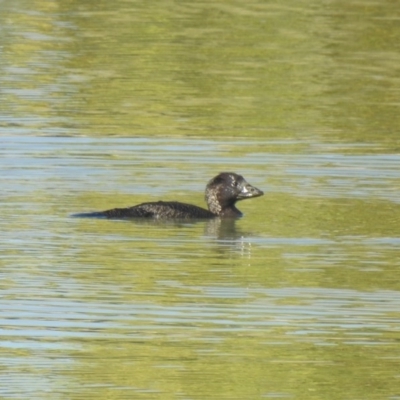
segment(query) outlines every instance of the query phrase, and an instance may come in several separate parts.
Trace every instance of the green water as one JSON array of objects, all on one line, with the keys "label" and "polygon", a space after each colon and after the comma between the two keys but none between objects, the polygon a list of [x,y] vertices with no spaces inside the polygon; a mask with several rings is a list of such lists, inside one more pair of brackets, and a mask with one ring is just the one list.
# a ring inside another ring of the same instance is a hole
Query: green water
[{"label": "green water", "polygon": [[[0,397],[6,399],[251,399],[278,398],[309,399],[400,399],[400,315],[399,228],[400,216],[399,93],[400,35],[395,1],[330,2],[314,1],[233,2],[47,1],[0,2],[0,178],[2,213],[0,224]],[[204,186],[209,179],[225,169],[237,172],[266,193],[263,197],[239,203],[245,217],[234,222],[166,223],[72,219],[71,213],[134,205],[143,201],[176,200],[204,206]]]}]

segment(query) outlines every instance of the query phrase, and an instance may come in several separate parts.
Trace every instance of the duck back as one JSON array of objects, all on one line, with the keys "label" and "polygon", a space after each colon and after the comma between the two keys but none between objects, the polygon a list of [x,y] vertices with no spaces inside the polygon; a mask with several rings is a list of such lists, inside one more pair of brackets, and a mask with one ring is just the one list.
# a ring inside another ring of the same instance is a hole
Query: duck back
[{"label": "duck back", "polygon": [[115,219],[142,218],[169,219],[187,219],[192,218],[207,219],[216,217],[216,215],[207,210],[197,206],[189,204],[173,201],[168,202],[162,201],[156,202],[149,202],[126,208],[116,208],[100,212],[76,214],[73,216],[78,217],[86,217]]}]

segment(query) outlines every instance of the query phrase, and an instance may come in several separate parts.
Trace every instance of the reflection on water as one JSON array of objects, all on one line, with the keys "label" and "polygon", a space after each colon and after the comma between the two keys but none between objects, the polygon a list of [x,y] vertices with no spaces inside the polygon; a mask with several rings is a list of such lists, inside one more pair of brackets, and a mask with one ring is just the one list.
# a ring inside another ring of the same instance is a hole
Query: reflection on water
[{"label": "reflection on water", "polygon": [[[253,399],[281,397],[303,399],[394,399],[399,397],[398,352],[400,295],[399,272],[400,158],[398,148],[399,27],[396,1],[326,2],[236,2],[180,2],[102,1],[59,2],[17,0],[0,3],[0,103],[0,175],[2,215],[0,222],[0,397],[7,399]],[[243,219],[184,222],[84,220],[69,218],[74,212],[131,206],[146,201],[175,200],[204,206],[204,185],[216,172],[234,170],[265,191],[265,197],[241,204]]]},{"label": "reflection on water", "polygon": [[[392,387],[399,314],[398,261],[398,203],[389,200],[398,197],[393,185],[400,175],[397,156],[357,156],[357,164],[346,163],[347,176],[340,171],[344,159],[359,151],[350,146],[338,155],[335,148],[329,150],[329,168],[312,169],[310,165],[318,159],[310,146],[309,153],[298,154],[295,141],[279,142],[281,157],[275,157],[261,141],[231,141],[229,149],[224,141],[198,140],[194,151],[192,139],[169,140],[169,146],[159,140],[64,138],[9,138],[4,140],[1,155],[2,194],[4,214],[0,224],[5,239],[1,242],[2,308],[0,315],[1,360],[5,372],[0,377],[4,397],[54,398],[53,393],[72,393],[72,398],[91,397],[106,398],[115,392],[123,399],[141,395],[164,398],[164,393],[181,393],[175,382],[185,382],[184,392],[195,398],[223,397],[232,390],[244,398],[257,397],[258,392],[290,396],[302,391],[304,376],[313,375],[306,385],[319,393],[328,382],[339,382],[356,393],[364,393],[364,386],[378,370],[387,387]],[[240,170],[267,193],[260,200],[242,203],[243,219],[196,221],[110,220],[70,218],[70,214],[78,210],[104,209],[110,206],[126,206],[145,201],[172,199],[202,205],[205,181],[219,170],[237,168],[240,163]],[[340,374],[346,364],[357,365],[367,372],[356,386]],[[367,176],[371,187],[377,186],[373,173],[375,167],[381,170],[380,187],[390,189],[390,197],[372,190],[361,192]],[[229,390],[220,382],[231,382],[232,375],[236,379]],[[156,151],[157,166],[149,162]],[[269,163],[261,164],[262,154]],[[208,376],[207,385],[200,383]]]},{"label": "reflection on water", "polygon": [[[158,231],[163,232],[163,231],[167,232],[179,230],[184,232],[186,228],[190,228],[197,224],[200,224],[204,226],[204,236],[207,237],[223,241],[235,241],[235,239],[246,238],[244,237],[252,235],[236,228],[236,223],[237,219],[233,218],[229,218],[225,219],[221,218],[216,218],[205,220],[199,220],[193,219],[188,221],[187,219],[175,219],[171,220],[165,219],[141,218],[134,218],[132,219],[122,219],[124,222],[144,227]],[[80,218],[81,214],[72,214],[71,218]],[[111,219],[111,221],[117,221],[117,219]],[[100,217],[99,219],[108,219],[106,218]],[[98,217],[89,217],[93,219]]]}]

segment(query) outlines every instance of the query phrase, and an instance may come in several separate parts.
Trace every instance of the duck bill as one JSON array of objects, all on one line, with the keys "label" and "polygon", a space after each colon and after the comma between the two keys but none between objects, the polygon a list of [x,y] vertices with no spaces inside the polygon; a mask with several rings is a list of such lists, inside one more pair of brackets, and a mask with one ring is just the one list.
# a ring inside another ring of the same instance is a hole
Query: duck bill
[{"label": "duck bill", "polygon": [[264,192],[257,188],[247,183],[243,187],[237,198],[239,200],[240,200],[257,197],[261,196],[265,193]]}]

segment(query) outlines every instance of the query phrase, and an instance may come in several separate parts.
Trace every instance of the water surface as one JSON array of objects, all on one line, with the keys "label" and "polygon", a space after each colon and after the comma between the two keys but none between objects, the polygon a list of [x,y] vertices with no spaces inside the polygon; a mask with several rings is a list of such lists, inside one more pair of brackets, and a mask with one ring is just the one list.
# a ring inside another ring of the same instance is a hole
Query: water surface
[{"label": "water surface", "polygon": [[[0,3],[0,178],[2,210],[0,252],[1,295],[0,300],[0,397],[7,399],[248,399],[279,398],[308,399],[399,399],[399,355],[400,288],[399,281],[400,161],[398,135],[399,33],[395,4],[389,1],[333,2],[206,2],[184,3],[125,1],[106,2],[17,1]],[[263,197],[239,203],[244,217],[236,221],[170,222],[116,221],[70,218],[73,213],[134,205],[143,201],[176,200],[204,206],[204,186],[220,170],[242,173],[248,181],[266,192]]]}]

